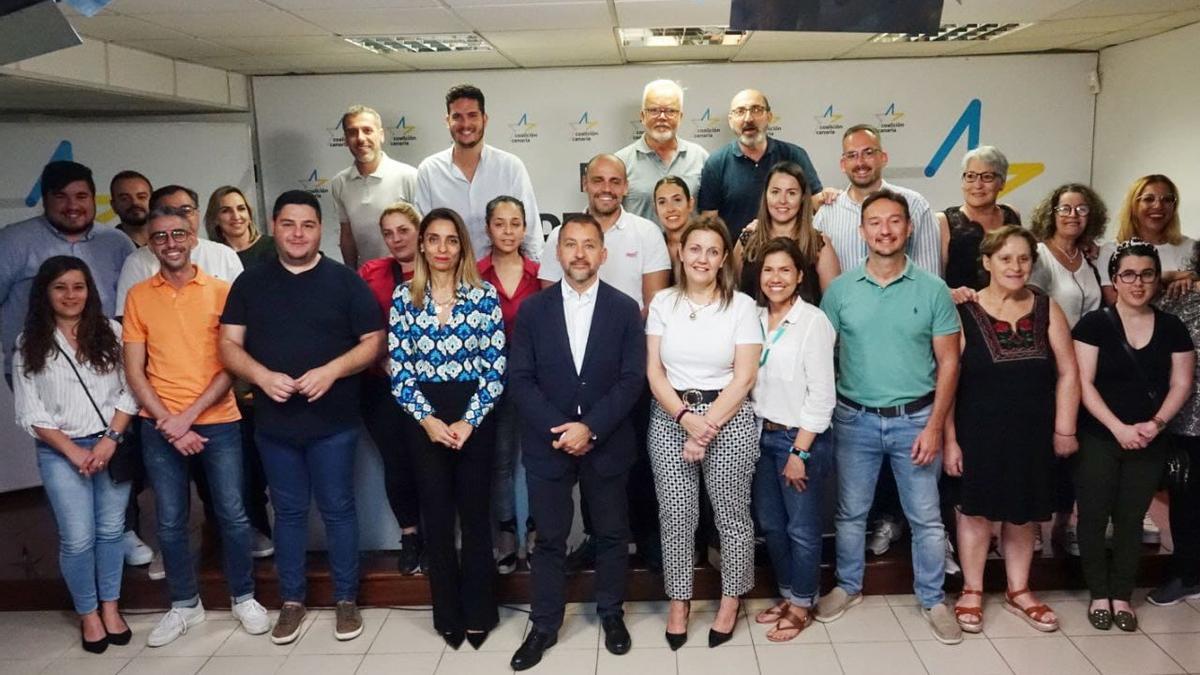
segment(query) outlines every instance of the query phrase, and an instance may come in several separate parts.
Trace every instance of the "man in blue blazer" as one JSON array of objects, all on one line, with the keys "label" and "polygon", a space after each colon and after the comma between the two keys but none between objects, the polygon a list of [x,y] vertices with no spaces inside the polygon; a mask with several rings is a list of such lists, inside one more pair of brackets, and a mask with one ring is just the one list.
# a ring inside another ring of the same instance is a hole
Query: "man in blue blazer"
[{"label": "man in blue blazer", "polygon": [[532,555],[533,592],[531,617],[533,628],[510,662],[515,671],[536,666],[545,650],[555,644],[564,617],[566,540],[573,520],[573,489],[576,481],[591,510],[593,535],[597,541],[595,596],[608,651],[620,655],[631,649],[631,639],[622,619],[629,532],[626,492],[627,475],[636,458],[637,442],[629,415],[645,384],[646,354],[644,330],[637,302],[599,279],[598,271],[606,256],[601,226],[590,214],[571,215],[561,227],[555,254],[564,272],[563,279],[523,302],[510,345],[507,395],[515,397],[522,424],[522,453],[527,476],[531,515],[537,524],[537,544]]}]

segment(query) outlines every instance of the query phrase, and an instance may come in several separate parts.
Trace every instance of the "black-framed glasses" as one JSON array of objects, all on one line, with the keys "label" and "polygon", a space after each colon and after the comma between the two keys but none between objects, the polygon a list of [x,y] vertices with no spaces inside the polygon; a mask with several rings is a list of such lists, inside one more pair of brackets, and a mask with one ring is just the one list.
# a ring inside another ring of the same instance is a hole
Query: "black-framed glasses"
[{"label": "black-framed glasses", "polygon": [[1136,199],[1137,202],[1146,206],[1153,206],[1157,204],[1161,204],[1165,207],[1172,207],[1176,205],[1178,200],[1177,196],[1172,194],[1165,195],[1149,194],[1143,194]]},{"label": "black-framed glasses", "polygon": [[750,106],[743,106],[735,108],[730,111],[730,115],[734,117],[744,117],[748,116],[758,117],[763,115],[770,110],[768,107],[761,105],[752,105]]},{"label": "black-framed glasses", "polygon": [[967,171],[962,174],[963,181],[969,183],[974,183],[980,181],[986,184],[993,184],[1000,178],[1000,174],[991,171],[981,172]]},{"label": "black-framed glasses", "polygon": [[660,117],[664,117],[668,119],[673,119],[681,113],[681,109],[674,108],[661,107],[657,108],[647,108],[643,109],[644,113],[653,118]]},{"label": "black-framed glasses", "polygon": [[1132,284],[1136,281],[1140,281],[1145,284],[1153,283],[1158,277],[1158,272],[1153,269],[1144,269],[1139,272],[1134,270],[1125,270],[1116,274],[1115,277],[1124,283],[1128,284]]},{"label": "black-framed glasses", "polygon": [[180,228],[167,231],[160,231],[152,233],[148,237],[149,241],[156,245],[162,245],[166,243],[169,235],[171,240],[177,243],[181,243],[187,240],[190,235],[190,230]]},{"label": "black-framed glasses", "polygon": [[1065,204],[1060,204],[1053,209],[1056,214],[1064,216],[1069,216],[1073,214],[1080,216],[1087,216],[1090,212],[1090,208],[1088,205],[1084,204],[1074,206]]}]

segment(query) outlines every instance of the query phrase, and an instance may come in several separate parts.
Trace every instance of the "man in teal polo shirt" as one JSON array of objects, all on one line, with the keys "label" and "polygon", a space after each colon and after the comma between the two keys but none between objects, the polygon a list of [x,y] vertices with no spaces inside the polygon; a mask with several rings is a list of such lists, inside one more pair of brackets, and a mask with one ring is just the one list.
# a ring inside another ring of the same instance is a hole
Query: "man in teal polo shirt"
[{"label": "man in teal polo shirt", "polygon": [[827,622],[840,618],[848,608],[860,602],[865,563],[864,540],[866,523],[882,461],[889,461],[895,475],[903,510],[911,525],[914,590],[936,639],[949,645],[962,642],[961,630],[943,599],[945,533],[940,513],[938,487],[943,426],[955,393],[959,364],[959,318],[943,280],[915,266],[906,254],[906,243],[912,231],[908,203],[903,195],[886,188],[870,194],[863,202],[860,232],[870,250],[865,264],[841,274],[828,288],[820,305],[839,334],[838,404],[834,414],[838,479],[838,508],[836,518],[837,586],[819,601],[816,619]]}]

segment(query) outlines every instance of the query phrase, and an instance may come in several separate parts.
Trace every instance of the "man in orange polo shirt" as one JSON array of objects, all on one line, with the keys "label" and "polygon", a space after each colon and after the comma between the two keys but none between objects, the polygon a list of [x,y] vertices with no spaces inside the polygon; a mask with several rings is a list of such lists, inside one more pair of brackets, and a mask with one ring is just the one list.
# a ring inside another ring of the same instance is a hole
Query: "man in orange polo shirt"
[{"label": "man in orange polo shirt", "polygon": [[170,643],[205,618],[188,541],[190,465],[199,461],[207,475],[221,538],[224,567],[232,601],[232,612],[249,634],[262,634],[270,628],[266,610],[255,600],[250,547],[252,532],[242,504],[243,468],[238,410],[231,389],[231,379],[218,357],[218,324],[231,284],[207,274],[189,259],[197,240],[185,213],[163,205],[151,211],[147,222],[148,245],[160,264],[160,272],[130,288],[123,312],[125,365],[128,381],[143,408],[143,454],[148,478],[156,496],[158,530],[172,607],[148,636],[147,644],[153,648]]}]

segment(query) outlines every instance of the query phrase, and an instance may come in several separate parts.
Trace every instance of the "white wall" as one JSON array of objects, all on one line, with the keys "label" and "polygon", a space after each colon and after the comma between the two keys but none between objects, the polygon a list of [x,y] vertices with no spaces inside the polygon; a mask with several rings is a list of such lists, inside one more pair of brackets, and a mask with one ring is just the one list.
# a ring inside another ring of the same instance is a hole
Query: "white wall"
[{"label": "white wall", "polygon": [[[1182,200],[1180,211],[1184,233],[1200,239],[1200,116],[1200,51],[1196,46],[1200,39],[1199,23],[1156,36],[1103,50],[1100,55],[1102,89],[1097,101],[1093,163],[1093,185],[1113,212],[1119,207],[1125,192],[1136,178],[1151,173],[1167,174],[1179,187]],[[1115,234],[1115,224],[1110,223],[1108,236]]]}]

